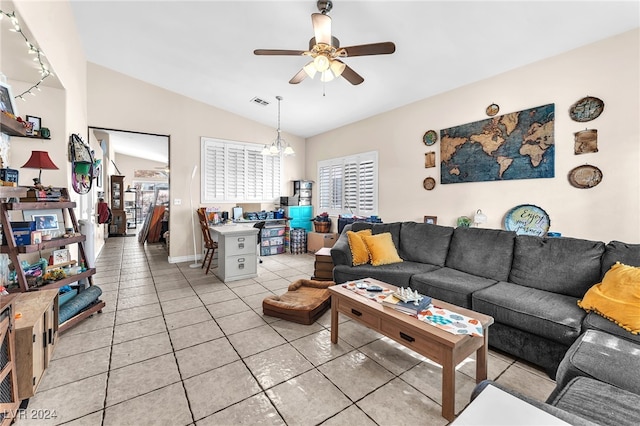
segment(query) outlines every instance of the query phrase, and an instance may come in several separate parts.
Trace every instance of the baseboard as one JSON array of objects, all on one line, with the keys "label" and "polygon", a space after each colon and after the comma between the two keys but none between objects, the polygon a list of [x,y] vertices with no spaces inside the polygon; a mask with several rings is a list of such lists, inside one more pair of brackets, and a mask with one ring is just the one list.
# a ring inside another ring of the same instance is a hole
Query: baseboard
[{"label": "baseboard", "polygon": [[[186,256],[175,256],[173,257],[169,256],[168,259],[169,263],[173,264],[174,263],[181,263],[195,260],[193,255],[188,255]],[[203,258],[202,254],[200,254],[196,256],[196,258],[199,262]]]}]

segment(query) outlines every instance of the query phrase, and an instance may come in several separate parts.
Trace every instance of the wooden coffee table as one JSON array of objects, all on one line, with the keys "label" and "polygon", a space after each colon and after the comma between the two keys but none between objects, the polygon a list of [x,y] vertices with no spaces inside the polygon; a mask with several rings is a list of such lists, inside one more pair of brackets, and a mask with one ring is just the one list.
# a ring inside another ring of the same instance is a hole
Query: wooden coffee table
[{"label": "wooden coffee table", "polygon": [[[435,305],[480,321],[483,329],[483,337],[475,337],[468,335],[455,335],[377,302],[346,288],[346,283],[329,287],[331,295],[331,341],[335,344],[338,340],[338,313],[341,313],[386,336],[441,365],[443,370],[442,377],[442,416],[451,422],[455,417],[455,367],[476,351],[476,383],[487,379],[488,345],[488,327],[494,322],[492,317],[437,300],[432,300]],[[366,278],[371,283],[394,290],[395,286],[374,279]]]}]

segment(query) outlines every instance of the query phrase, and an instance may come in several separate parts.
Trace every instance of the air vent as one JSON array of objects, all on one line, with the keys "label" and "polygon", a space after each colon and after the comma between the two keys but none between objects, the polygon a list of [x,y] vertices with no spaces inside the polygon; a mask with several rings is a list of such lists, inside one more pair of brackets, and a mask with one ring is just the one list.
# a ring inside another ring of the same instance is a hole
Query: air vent
[{"label": "air vent", "polygon": [[269,105],[269,102],[257,97],[255,97],[251,99],[250,102],[263,106],[265,106]]}]

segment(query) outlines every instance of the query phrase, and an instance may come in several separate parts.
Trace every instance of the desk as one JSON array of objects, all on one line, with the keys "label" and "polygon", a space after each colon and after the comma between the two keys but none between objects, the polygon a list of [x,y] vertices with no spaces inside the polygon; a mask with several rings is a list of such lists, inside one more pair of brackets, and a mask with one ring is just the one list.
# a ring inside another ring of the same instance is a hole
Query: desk
[{"label": "desk", "polygon": [[257,275],[257,239],[258,229],[248,225],[231,225],[210,226],[213,236],[218,242],[218,267],[214,272],[223,282],[227,282],[256,277]]}]

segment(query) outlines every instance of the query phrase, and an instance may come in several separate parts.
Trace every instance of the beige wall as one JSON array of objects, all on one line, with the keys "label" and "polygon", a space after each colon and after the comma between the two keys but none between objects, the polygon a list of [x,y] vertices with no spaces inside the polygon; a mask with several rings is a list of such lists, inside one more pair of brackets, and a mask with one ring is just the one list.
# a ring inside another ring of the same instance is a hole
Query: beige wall
[{"label": "beige wall", "polygon": [[[194,207],[202,205],[199,201],[200,187],[199,170],[192,186],[190,180],[194,164],[200,166],[200,141],[202,136],[262,144],[269,142],[275,137],[275,128],[265,126],[239,116],[143,82],[94,64],[88,63],[89,122],[91,126],[149,133],[170,135],[170,188],[172,204],[170,208],[170,230],[171,234],[170,261],[187,261],[193,258],[193,248],[189,200],[192,193]],[[285,134],[283,135],[296,151],[296,157],[285,158],[283,184],[283,191],[290,192],[291,180],[305,178],[304,162],[305,154],[304,139]],[[215,204],[222,210],[230,210],[231,204]],[[180,205],[173,204],[176,199],[181,201]]]},{"label": "beige wall", "polygon": [[[120,171],[125,177],[124,181],[125,189],[129,186],[133,187],[134,175],[134,170],[156,170],[159,168],[165,168],[166,163],[159,162],[132,156],[116,153],[114,160]],[[152,179],[148,179],[147,181],[152,181]],[[144,179],[136,179],[139,180],[146,180]]]},{"label": "beige wall", "polygon": [[[424,215],[438,216],[438,224],[455,225],[456,218],[463,215],[471,216],[479,208],[488,216],[487,228],[501,228],[504,215],[509,209],[519,204],[535,204],[546,210],[551,219],[551,230],[569,236],[606,241],[615,240],[640,243],[640,146],[639,29],[630,32],[409,105],[312,138],[307,140],[306,171],[313,180],[317,174],[317,161],[372,150],[379,151],[379,216],[386,222],[410,220],[422,221]],[[500,114],[522,110],[555,102],[555,178],[439,185],[440,167],[424,169],[424,153],[434,148],[440,161],[439,142],[431,148],[422,144],[422,135],[429,129],[439,130],[487,118],[485,108],[494,102],[500,105]],[[587,123],[574,122],[568,116],[570,106],[584,96],[597,96],[605,102],[604,112],[599,118]],[[577,189],[568,184],[567,173],[573,168],[587,163],[599,167],[604,175],[602,183],[591,189]],[[574,133],[587,127],[598,130],[599,153],[573,155]],[[422,186],[423,179],[432,175],[438,183],[433,191],[425,191]]]}]

